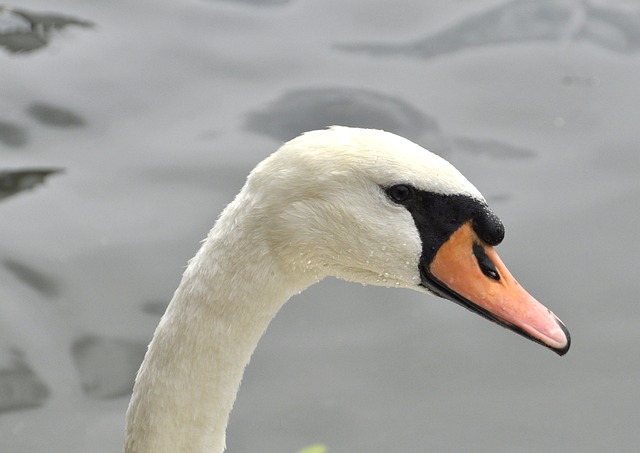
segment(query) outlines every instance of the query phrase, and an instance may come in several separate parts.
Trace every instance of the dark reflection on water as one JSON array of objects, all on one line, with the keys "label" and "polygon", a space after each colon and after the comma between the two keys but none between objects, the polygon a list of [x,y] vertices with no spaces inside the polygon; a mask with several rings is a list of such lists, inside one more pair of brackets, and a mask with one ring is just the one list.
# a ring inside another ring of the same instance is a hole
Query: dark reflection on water
[{"label": "dark reflection on water", "polygon": [[[10,360],[0,365],[0,413],[9,411],[40,407],[49,395],[49,389],[42,380],[38,377],[27,363],[21,351],[12,350]],[[10,170],[0,171],[0,200],[25,190],[31,189],[40,184],[49,176],[60,172],[60,169],[30,169],[26,170]],[[54,297],[59,294],[57,283],[50,277],[44,273],[18,260],[5,257],[2,261],[3,268],[19,280],[45,297]],[[5,300],[1,302],[9,302]]]},{"label": "dark reflection on water", "polygon": [[31,266],[17,260],[9,258],[5,258],[2,262],[7,270],[22,282],[41,294],[49,298],[57,296],[59,293],[58,283],[51,277],[43,272]]},{"label": "dark reflection on water", "polygon": [[476,47],[482,47],[521,42],[545,42],[586,41],[612,51],[623,53],[637,52],[640,48],[640,15],[630,14],[605,6],[596,6],[586,3],[567,0],[550,0],[542,1],[516,0],[481,13],[472,14],[447,29],[419,40],[403,43],[363,43],[337,44],[340,50],[369,53],[373,55],[407,55],[422,58],[431,58]]},{"label": "dark reflection on water", "polygon": [[322,128],[337,124],[347,126],[381,129],[393,132],[418,142],[439,154],[446,154],[451,150],[480,154],[499,159],[518,159],[534,157],[535,153],[531,150],[520,148],[495,140],[464,137],[451,137],[441,131],[436,119],[425,114],[401,99],[368,90],[351,88],[313,88],[289,91],[261,111],[254,112],[248,115],[245,126],[248,130],[264,134],[285,141],[309,130]]},{"label": "dark reflection on water", "polygon": [[38,407],[42,405],[49,395],[49,391],[45,384],[39,379],[23,359],[23,354],[15,350],[11,352],[12,357],[10,365],[1,367],[0,370],[0,413],[8,411]]},{"label": "dark reflection on water", "polygon": [[[85,126],[86,122],[80,115],[68,109],[42,102],[32,102],[26,109],[26,113],[37,122],[45,126],[63,128],[75,128]],[[0,143],[8,147],[17,148],[25,146],[28,141],[28,134],[26,129],[22,126],[10,122],[0,121]]]},{"label": "dark reflection on water", "polygon": [[62,15],[49,13],[36,13],[20,9],[0,6],[0,46],[12,53],[28,53],[42,48],[49,44],[53,33],[61,30],[69,26],[90,27],[94,26],[91,22]]},{"label": "dark reflection on water", "polygon": [[7,146],[16,148],[24,146],[27,142],[27,134],[25,130],[21,127],[15,124],[8,122],[0,121],[0,143],[1,143]]},{"label": "dark reflection on water", "polygon": [[438,130],[437,122],[407,103],[397,98],[368,90],[351,88],[310,88],[289,91],[262,111],[252,113],[247,117],[246,128],[251,131],[258,132],[282,140],[288,140],[305,131],[336,125],[363,127],[387,130],[415,140],[425,132]]},{"label": "dark reflection on water", "polygon": [[71,351],[79,377],[81,385],[85,393],[93,398],[104,399],[116,398],[130,393],[132,389],[135,375],[146,351],[147,344],[120,339],[108,338],[95,335],[88,335],[78,339],[72,344]]},{"label": "dark reflection on water", "polygon": [[67,109],[54,106],[46,103],[34,102],[27,109],[27,113],[40,123],[48,126],[59,127],[77,127],[85,125],[83,118]]},{"label": "dark reflection on water", "polygon": [[9,196],[14,195],[22,191],[31,189],[43,183],[50,176],[62,172],[61,169],[44,168],[46,169],[34,169],[10,170],[0,171],[0,200]]}]

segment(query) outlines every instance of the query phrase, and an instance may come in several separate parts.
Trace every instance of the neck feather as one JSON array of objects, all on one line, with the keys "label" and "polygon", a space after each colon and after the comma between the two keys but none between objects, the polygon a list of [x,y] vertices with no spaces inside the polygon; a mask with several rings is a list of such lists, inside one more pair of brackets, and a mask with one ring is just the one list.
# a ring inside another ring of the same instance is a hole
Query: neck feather
[{"label": "neck feather", "polygon": [[291,295],[304,289],[309,283],[294,282],[281,274],[266,244],[260,238],[258,221],[254,226],[239,221],[249,208],[238,198],[223,214],[198,253],[191,261],[175,294],[158,326],[137,376],[127,415],[125,453],[199,452],[222,453],[225,448],[225,432],[229,416],[244,370],[259,340],[272,318]]}]

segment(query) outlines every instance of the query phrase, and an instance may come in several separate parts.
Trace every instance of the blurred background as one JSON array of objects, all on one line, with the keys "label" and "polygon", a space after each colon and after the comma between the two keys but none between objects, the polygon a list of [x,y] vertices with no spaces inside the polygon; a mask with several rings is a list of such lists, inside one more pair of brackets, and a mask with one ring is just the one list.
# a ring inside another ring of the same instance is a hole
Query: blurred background
[{"label": "blurred background", "polygon": [[125,414],[133,379],[151,335],[190,258],[224,206],[237,194],[252,166],[302,131],[336,124],[380,128],[403,135],[452,161],[483,193],[508,230],[499,252],[524,287],[563,319],[574,337],[572,349],[563,359],[444,300],[408,291],[366,287],[328,279],[291,300],[270,326],[247,370],[228,430],[228,452],[288,453],[317,442],[327,445],[329,453],[380,452],[630,452],[639,449],[640,318],[637,226],[640,190],[640,5],[635,1],[592,1],[250,0],[17,0],[0,7],[0,452],[120,452]]}]

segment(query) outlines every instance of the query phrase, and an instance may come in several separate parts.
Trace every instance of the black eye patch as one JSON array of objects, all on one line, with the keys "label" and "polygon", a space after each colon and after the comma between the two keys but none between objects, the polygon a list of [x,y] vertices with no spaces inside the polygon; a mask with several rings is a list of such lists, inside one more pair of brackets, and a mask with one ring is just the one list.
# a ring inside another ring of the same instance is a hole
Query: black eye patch
[{"label": "black eye patch", "polygon": [[442,244],[460,227],[467,222],[471,222],[474,230],[480,240],[490,245],[496,245],[501,242],[504,236],[504,228],[502,223],[498,218],[489,208],[483,200],[464,194],[443,194],[418,189],[408,184],[401,183],[381,188],[391,201],[406,208],[413,218],[421,239],[423,251],[421,259],[425,265],[429,264]]}]

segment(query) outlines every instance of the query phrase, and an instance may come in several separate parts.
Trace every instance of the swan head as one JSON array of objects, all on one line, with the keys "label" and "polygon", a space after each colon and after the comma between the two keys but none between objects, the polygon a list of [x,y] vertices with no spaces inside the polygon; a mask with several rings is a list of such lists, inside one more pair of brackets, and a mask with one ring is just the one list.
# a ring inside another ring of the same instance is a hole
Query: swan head
[{"label": "swan head", "polygon": [[408,288],[437,295],[455,302],[470,310],[562,355],[569,351],[570,334],[558,318],[523,289],[509,272],[493,248],[504,238],[504,227],[475,186],[447,161],[406,139],[384,131],[333,126],[329,129],[308,132],[286,143],[276,152],[256,167],[249,177],[243,192],[251,204],[250,211],[260,235],[266,240],[283,274],[307,278],[312,282],[330,276],[366,284]]}]

